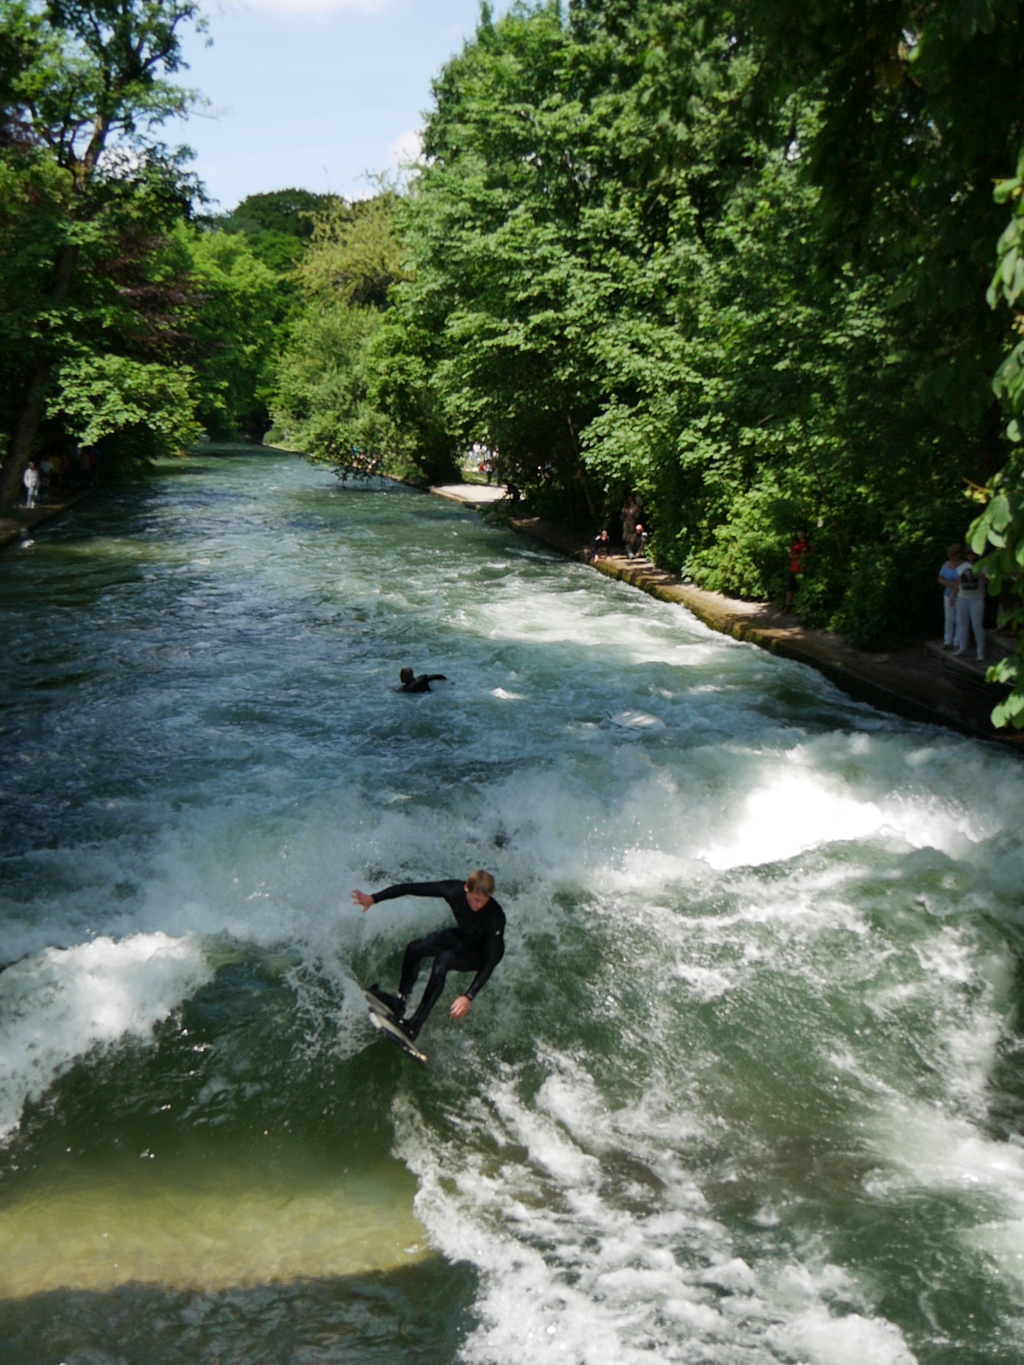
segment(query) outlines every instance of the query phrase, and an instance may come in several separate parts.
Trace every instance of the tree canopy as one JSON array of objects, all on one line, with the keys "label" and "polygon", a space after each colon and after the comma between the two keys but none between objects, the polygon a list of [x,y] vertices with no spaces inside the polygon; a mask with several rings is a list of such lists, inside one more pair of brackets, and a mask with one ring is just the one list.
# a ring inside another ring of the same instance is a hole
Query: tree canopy
[{"label": "tree canopy", "polygon": [[[429,479],[453,476],[462,451],[484,443],[519,502],[585,529],[614,522],[626,491],[642,493],[653,557],[696,582],[747,598],[782,597],[792,533],[806,527],[815,546],[798,600],[801,617],[872,647],[931,629],[937,555],[969,526],[1006,605],[1021,597],[1024,418],[1024,162],[1024,28],[1020,0],[547,0],[516,4],[498,20],[485,4],[475,33],[437,75],[416,174],[355,204],[296,188],[248,196],[231,213],[200,216],[186,154],[158,142],[159,125],[195,100],[178,82],[181,28],[200,19],[193,0],[0,0],[0,428],[7,436],[0,500],[11,498],[22,464],[39,441],[84,440],[137,452],[182,440],[200,421],[212,435],[275,433],[318,458]],[[999,718],[1024,725],[1024,681],[1012,661],[999,674],[1017,686]]]},{"label": "tree canopy", "polygon": [[[751,598],[782,596],[793,530],[808,526],[816,549],[799,601],[802,617],[873,646],[927,630],[935,612],[936,555],[967,531],[976,497],[1011,455],[992,375],[1008,396],[1024,370],[1006,313],[993,310],[985,295],[1006,210],[993,200],[992,181],[1006,177],[1024,137],[1021,22],[1017,0],[957,4],[846,0],[824,6],[779,0],[583,0],[516,5],[499,20],[485,7],[476,33],[438,75],[424,133],[424,164],[393,212],[402,257],[372,342],[358,340],[366,373],[358,403],[376,403],[395,445],[424,468],[441,453],[479,441],[496,451],[501,474],[532,507],[586,525],[609,523],[629,487],[643,493],[655,559],[707,586]],[[317,370],[300,328],[288,362]],[[344,425],[341,391],[335,416],[321,412],[319,441]],[[331,295],[326,275],[317,288],[318,309]]]},{"label": "tree canopy", "polygon": [[[171,79],[181,68],[180,31],[184,24],[201,22],[194,0],[53,0],[41,7],[18,0],[0,0],[0,48],[8,59],[0,89],[0,176],[3,186],[0,265],[5,303],[0,343],[0,423],[9,438],[0,476],[0,504],[12,500],[22,467],[33,450],[42,424],[49,419],[74,438],[89,429],[79,397],[83,383],[110,416],[121,410],[127,426],[137,425],[159,442],[161,427],[179,439],[191,424],[185,373],[172,370],[180,340],[179,319],[186,304],[179,281],[166,269],[160,248],[171,228],[188,210],[195,188],[183,168],[185,152],[169,150],[155,137],[161,123],[192,106],[194,94]],[[154,386],[156,367],[167,368],[165,391],[178,416],[157,426],[133,422],[130,394]]]}]

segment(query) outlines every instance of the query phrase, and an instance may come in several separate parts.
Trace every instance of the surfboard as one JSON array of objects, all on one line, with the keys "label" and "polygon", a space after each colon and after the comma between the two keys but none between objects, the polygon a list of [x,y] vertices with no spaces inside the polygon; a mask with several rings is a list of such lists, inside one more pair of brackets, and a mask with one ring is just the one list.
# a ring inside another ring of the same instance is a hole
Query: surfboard
[{"label": "surfboard", "polygon": [[371,991],[364,989],[363,992],[367,1005],[369,1021],[375,1029],[409,1056],[423,1064],[427,1063],[428,1059],[398,1026],[395,1016],[385,1003]]}]

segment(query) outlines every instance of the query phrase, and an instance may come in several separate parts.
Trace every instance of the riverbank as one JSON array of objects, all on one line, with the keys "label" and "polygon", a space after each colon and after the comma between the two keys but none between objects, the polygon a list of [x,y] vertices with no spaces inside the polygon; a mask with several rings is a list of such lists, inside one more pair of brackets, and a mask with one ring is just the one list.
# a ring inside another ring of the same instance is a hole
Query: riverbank
[{"label": "riverbank", "polygon": [[[696,587],[643,560],[611,556],[592,560],[594,570],[627,583],[662,600],[681,604],[713,629],[754,644],[773,653],[814,667],[850,696],[912,720],[942,724],[961,733],[1024,751],[1024,733],[997,730],[990,721],[991,712],[1006,690],[985,682],[985,664],[951,658],[938,641],[913,643],[878,652],[858,650],[836,634],[803,626],[794,617],[767,603],[744,602]],[[564,529],[538,518],[511,519],[511,528],[571,558],[584,560],[584,542]],[[1008,652],[1008,642],[997,642],[999,653]]]},{"label": "riverbank", "polygon": [[[872,652],[856,649],[838,635],[806,627],[771,604],[740,601],[696,587],[641,559],[612,556],[591,561],[595,570],[627,583],[659,599],[683,605],[710,628],[815,668],[850,696],[912,720],[941,724],[967,735],[1024,751],[1024,733],[995,730],[989,715],[1005,690],[985,683],[985,667],[970,660],[953,660],[936,641],[908,644],[886,651]],[[19,508],[0,520],[0,549],[17,542],[25,533],[63,513],[95,490],[91,487],[32,509]],[[511,528],[572,559],[585,560],[585,542],[561,527],[538,518],[512,518]],[[499,485],[463,484],[431,487],[432,494],[481,512],[492,510],[506,492]]]},{"label": "riverbank", "polygon": [[[793,616],[768,603],[744,602],[688,584],[643,559],[610,556],[588,561],[596,571],[625,582],[659,599],[683,605],[710,628],[815,668],[850,696],[912,720],[943,725],[967,735],[1024,751],[1024,733],[995,729],[989,715],[1006,690],[985,682],[986,664],[951,658],[938,641],[917,642],[877,653],[858,649],[836,634],[803,626]],[[512,518],[511,528],[572,559],[586,560],[584,540],[563,528],[538,518]],[[503,496],[500,488],[463,484],[431,488],[430,492],[479,511],[487,511]],[[989,663],[1013,647],[1009,638],[991,637]]]},{"label": "riverbank", "polygon": [[0,550],[21,539],[24,532],[30,532],[38,525],[56,517],[94,492],[94,486],[90,486],[56,501],[48,501],[33,508],[15,507],[6,515],[0,517]]}]

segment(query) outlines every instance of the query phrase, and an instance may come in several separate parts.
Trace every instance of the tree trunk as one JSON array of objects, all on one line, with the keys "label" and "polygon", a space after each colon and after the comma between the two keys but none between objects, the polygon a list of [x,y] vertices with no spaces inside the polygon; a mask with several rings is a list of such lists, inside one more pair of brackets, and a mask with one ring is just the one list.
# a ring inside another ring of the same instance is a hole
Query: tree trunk
[{"label": "tree trunk", "polygon": [[571,415],[567,413],[566,418],[576,462],[575,474],[581,483],[586,503],[592,521],[596,526],[599,521],[598,511],[595,504],[587,470],[582,458],[582,453]]},{"label": "tree trunk", "polygon": [[[49,358],[41,358],[32,370],[25,398],[14,435],[0,469],[0,508],[10,507],[16,500],[21,487],[22,471],[33,454],[39,429],[44,413],[47,390],[52,370],[52,364]],[[55,263],[54,286],[49,303],[59,305],[67,299],[73,277],[79,249],[72,245],[66,245],[60,250]]]},{"label": "tree trunk", "polygon": [[22,471],[32,455],[40,423],[42,419],[50,373],[50,363],[41,362],[32,377],[14,436],[0,470],[0,508],[9,507],[16,501],[20,491]]}]

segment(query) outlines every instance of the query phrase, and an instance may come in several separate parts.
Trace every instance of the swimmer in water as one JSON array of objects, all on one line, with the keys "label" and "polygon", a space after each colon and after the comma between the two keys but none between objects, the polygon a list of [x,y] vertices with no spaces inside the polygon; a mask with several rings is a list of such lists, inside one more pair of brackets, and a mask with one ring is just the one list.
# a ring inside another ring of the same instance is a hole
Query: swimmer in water
[{"label": "swimmer in water", "polygon": [[412,669],[404,666],[400,671],[400,686],[398,690],[405,693],[421,693],[431,691],[430,683],[434,681],[447,681],[445,675],[421,675],[417,677]]},{"label": "swimmer in water", "polygon": [[[372,895],[353,889],[351,898],[365,912],[379,902],[404,896],[435,897],[446,901],[455,918],[457,927],[445,929],[411,942],[405,950],[397,995],[386,994],[375,984],[370,991],[392,1010],[403,1031],[413,1041],[442,994],[448,971],[476,973],[468,988],[450,1004],[450,1017],[461,1020],[469,1012],[472,1002],[504,955],[505,914],[493,895],[495,881],[487,871],[476,870],[463,882],[457,879],[435,882],[392,885]],[[415,985],[422,959],[434,959],[429,980],[415,1012],[405,1020],[408,999]]]}]

